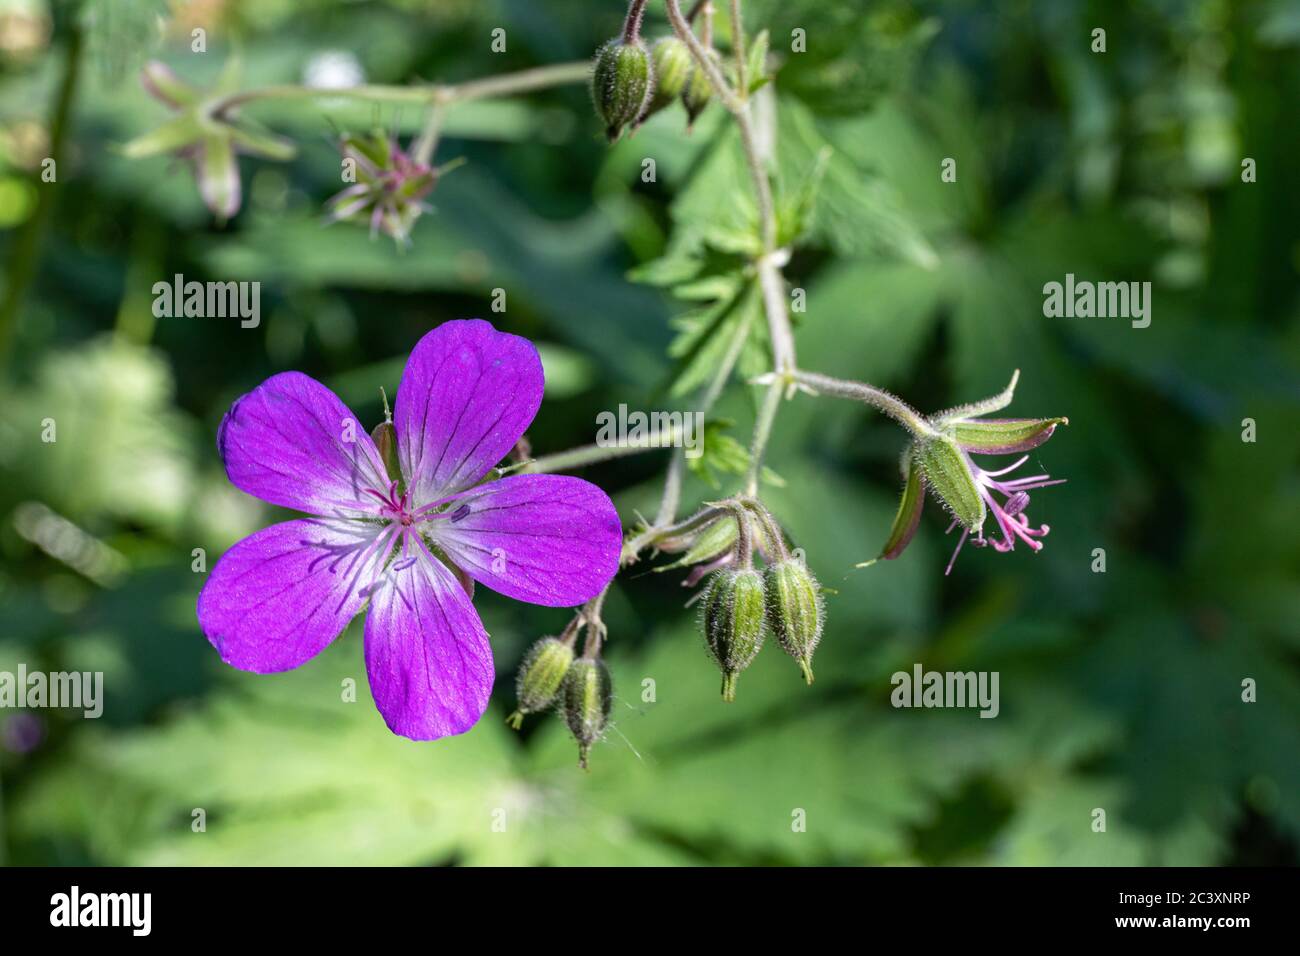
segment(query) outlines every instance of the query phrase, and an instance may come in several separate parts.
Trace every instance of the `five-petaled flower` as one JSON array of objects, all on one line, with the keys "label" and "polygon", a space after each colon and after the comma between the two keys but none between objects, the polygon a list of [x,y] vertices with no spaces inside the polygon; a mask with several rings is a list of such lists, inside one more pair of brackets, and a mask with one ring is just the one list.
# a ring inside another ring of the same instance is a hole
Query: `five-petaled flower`
[{"label": "five-petaled flower", "polygon": [[[988,399],[931,416],[926,422],[927,433],[917,435],[903,455],[904,488],[901,503],[888,539],[879,558],[896,559],[911,540],[919,523],[925,491],[929,490],[953,516],[947,532],[962,527],[961,536],[944,573],[949,574],[964,542],[973,535],[972,544],[979,547],[990,545],[999,552],[1012,551],[1018,541],[1037,552],[1050,529],[1046,524],[1034,528],[1025,512],[1030,500],[1029,491],[1065,482],[1045,474],[1002,480],[1027,460],[1027,455],[1000,470],[986,471],[971,456],[1025,453],[1048,440],[1058,425],[1068,424],[1068,418],[1026,419],[990,419],[977,417],[1000,410],[1010,404],[1019,375],[1017,370],[1006,390]],[[983,528],[991,511],[1001,536],[985,537]]]},{"label": "five-petaled flower", "polygon": [[617,572],[622,533],[617,513],[603,490],[578,478],[554,475],[516,475],[484,481],[530,425],[543,398],[543,370],[535,347],[524,338],[498,332],[486,321],[448,321],[423,337],[410,356],[400,383],[392,421],[393,461],[389,461],[338,396],[301,372],[280,373],[234,402],[219,428],[218,447],[232,484],[262,500],[315,515],[274,525],[241,540],[220,558],[198,598],[197,614],[202,630],[228,665],[262,674],[296,668],[322,651],[369,601],[364,631],[365,658],[373,699],[392,732],[423,741],[463,732],[475,724],[486,708],[495,673],[487,634],[470,600],[474,580],[511,598],[547,606],[576,606],[597,594]]}]

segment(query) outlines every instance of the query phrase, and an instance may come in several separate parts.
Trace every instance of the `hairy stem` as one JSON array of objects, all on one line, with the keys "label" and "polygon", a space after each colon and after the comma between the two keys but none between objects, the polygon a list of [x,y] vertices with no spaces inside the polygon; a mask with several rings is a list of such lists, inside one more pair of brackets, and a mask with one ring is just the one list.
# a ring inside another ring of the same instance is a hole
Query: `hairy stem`
[{"label": "hairy stem", "polygon": [[648,0],[632,0],[629,7],[623,30],[622,39],[624,44],[632,44],[640,40],[640,28]]},{"label": "hairy stem", "polygon": [[590,65],[586,60],[540,67],[453,84],[439,84],[411,86],[364,85],[338,89],[325,89],[296,85],[280,85],[257,88],[234,93],[215,102],[210,109],[214,116],[255,101],[285,99],[348,98],[384,103],[438,105],[448,106],[495,97],[515,95],[545,88],[588,82],[590,75]]},{"label": "hairy stem", "polygon": [[936,432],[923,415],[892,394],[869,384],[800,370],[794,373],[793,379],[799,384],[814,392],[861,402],[876,408],[893,418],[918,437],[932,436]]},{"label": "hairy stem", "polygon": [[[698,68],[704,71],[723,105],[734,117],[754,190],[763,252],[756,264],[764,295],[764,303],[772,345],[774,369],[780,373],[791,373],[796,367],[794,342],[785,300],[784,279],[781,275],[777,245],[778,235],[775,208],[765,162],[758,148],[748,97],[733,90],[723,74],[717,60],[694,35],[681,12],[678,0],[666,0],[668,16],[675,32],[687,45]],[[739,18],[738,5],[734,15]]]},{"label": "hairy stem", "polygon": [[745,495],[757,495],[764,454],[769,439],[785,386],[785,382],[777,378],[769,385],[757,417],[750,447],[750,461],[745,482]]},{"label": "hairy stem", "polygon": [[636,440],[607,445],[601,444],[591,444],[539,457],[504,470],[505,474],[540,474],[566,471],[607,460],[678,445],[685,433],[685,424],[668,429],[662,433],[656,432]]},{"label": "hairy stem", "polygon": [[736,63],[737,84],[742,96],[746,96],[749,89],[749,83],[747,75],[747,53],[743,17],[741,13],[740,0],[729,0],[731,30],[733,51]]}]

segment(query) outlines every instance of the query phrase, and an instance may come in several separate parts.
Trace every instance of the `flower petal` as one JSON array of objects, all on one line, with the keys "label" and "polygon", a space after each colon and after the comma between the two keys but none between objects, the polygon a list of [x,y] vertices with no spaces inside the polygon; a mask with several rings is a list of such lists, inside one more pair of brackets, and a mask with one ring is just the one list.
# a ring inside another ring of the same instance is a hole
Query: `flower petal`
[{"label": "flower petal", "polygon": [[121,147],[122,154],[131,159],[148,157],[166,153],[174,153],[196,144],[203,137],[203,128],[194,114],[187,112],[171,118],[155,128],[132,139]]},{"label": "flower petal", "polygon": [[477,722],[486,708],[494,679],[494,667],[487,634],[463,587],[445,565],[420,548],[420,554],[404,556],[392,565],[375,588],[365,628],[365,659],[373,698],[391,732],[416,740],[431,740],[465,732]]},{"label": "flower petal", "polygon": [[480,583],[510,597],[545,606],[566,607],[581,604],[599,592],[617,572],[623,531],[616,511],[608,496],[594,484],[573,477],[556,475],[515,475],[485,484],[456,498],[438,518],[427,525],[430,535],[455,564]]},{"label": "flower petal", "polygon": [[509,452],[534,418],[541,402],[544,382],[542,367],[535,347],[524,338],[496,331],[487,321],[471,320],[446,322],[425,335],[415,347],[403,373],[395,408],[400,464],[416,504],[425,504],[472,486]]},{"label": "flower petal", "polygon": [[237,543],[218,560],[199,596],[197,610],[200,628],[228,664],[243,670],[266,674],[292,669],[313,658],[344,629],[366,601],[365,591],[382,569],[385,551],[381,537],[391,542],[392,536],[371,523],[327,519],[300,519],[270,526]]},{"label": "flower petal", "polygon": [[336,395],[314,379],[295,371],[274,375],[251,392],[234,401],[218,432],[218,449],[231,482],[244,491],[270,503],[324,516],[373,515],[377,504],[364,490],[386,490],[389,485],[384,466],[368,433]]},{"label": "flower petal", "polygon": [[150,95],[175,109],[192,106],[198,102],[200,93],[194,86],[182,80],[166,65],[158,61],[148,61],[141,70],[141,79],[143,86]]},{"label": "flower petal", "polygon": [[242,199],[239,169],[232,141],[228,133],[221,132],[205,135],[196,157],[196,176],[200,195],[208,209],[222,222],[231,218],[238,212]]}]

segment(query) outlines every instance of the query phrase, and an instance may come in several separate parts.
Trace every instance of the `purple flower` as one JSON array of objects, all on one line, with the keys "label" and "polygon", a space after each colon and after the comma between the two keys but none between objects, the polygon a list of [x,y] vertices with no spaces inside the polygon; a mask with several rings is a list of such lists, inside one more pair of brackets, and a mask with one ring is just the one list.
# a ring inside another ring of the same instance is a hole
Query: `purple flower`
[{"label": "purple flower", "polygon": [[495,672],[487,635],[470,599],[474,581],[515,599],[547,606],[576,606],[598,593],[617,572],[622,533],[617,513],[605,492],[584,480],[558,475],[520,475],[484,481],[532,422],[543,396],[543,372],[535,346],[521,337],[498,332],[484,320],[447,322],[422,337],[403,371],[392,426],[396,449],[389,462],[338,396],[305,374],[282,372],[235,401],[219,428],[218,447],[232,484],[262,500],[315,515],[270,526],[236,544],[218,561],[197,601],[199,625],[227,664],[265,674],[295,668],[319,654],[369,601],[364,637],[366,666],[374,701],[393,733],[423,741],[465,732],[485,711]]},{"label": "purple flower", "polygon": [[[935,415],[925,421],[929,433],[917,435],[902,459],[905,483],[902,499],[889,537],[879,558],[897,559],[916,534],[926,490],[933,494],[952,516],[949,533],[961,525],[962,533],[944,574],[950,573],[958,553],[969,537],[975,547],[990,545],[998,552],[1012,551],[1018,541],[1037,553],[1044,546],[1041,540],[1050,530],[1047,525],[1033,526],[1026,512],[1031,491],[1065,482],[1043,474],[1003,480],[1003,476],[1025,464],[1027,454],[1005,468],[989,472],[977,464],[972,455],[1004,455],[1028,451],[1046,442],[1067,418],[1027,419],[990,419],[977,417],[1004,408],[1011,400],[1018,377],[1018,371],[1005,391],[992,398]],[[986,537],[983,529],[991,512],[1001,535]]]}]

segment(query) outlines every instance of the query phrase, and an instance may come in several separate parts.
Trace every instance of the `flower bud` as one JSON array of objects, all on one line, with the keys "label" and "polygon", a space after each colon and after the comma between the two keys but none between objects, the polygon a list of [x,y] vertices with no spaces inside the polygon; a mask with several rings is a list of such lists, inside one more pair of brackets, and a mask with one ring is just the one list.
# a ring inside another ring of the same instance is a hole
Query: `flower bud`
[{"label": "flower bud", "polygon": [[587,768],[588,749],[602,734],[607,724],[611,706],[611,681],[607,667],[601,659],[584,656],[573,661],[565,676],[563,690],[565,720],[579,747],[580,767]]},{"label": "flower bud", "polygon": [[570,644],[553,637],[547,637],[538,641],[529,649],[519,670],[517,680],[517,708],[506,720],[513,727],[518,730],[526,714],[540,712],[552,704],[560,690],[574,657],[574,650]]},{"label": "flower bud", "polygon": [[788,558],[768,567],[765,574],[767,620],[781,647],[799,663],[808,684],[813,682],[811,659],[821,637],[822,619],[822,602],[819,584],[803,562],[793,558]]},{"label": "flower bud", "polygon": [[652,96],[648,106],[638,120],[638,124],[670,105],[683,94],[693,70],[692,60],[689,50],[683,41],[674,36],[667,36],[658,40],[651,49],[653,75],[655,80]]},{"label": "flower bud", "polygon": [[633,123],[644,113],[650,101],[654,84],[654,74],[649,53],[639,39],[629,42],[617,37],[603,45],[597,53],[592,77],[591,90],[596,112],[606,126],[606,135],[610,142],[616,141],[628,124]]},{"label": "flower bud", "polygon": [[[682,98],[688,117],[688,128],[692,126],[697,117],[702,113],[709,103],[713,94],[713,89],[711,81],[703,69],[696,67],[692,71],[689,79],[682,94]],[[716,54],[710,50],[708,54],[716,59]]]},{"label": "flower bud", "polygon": [[722,696],[725,701],[734,701],[737,674],[751,664],[761,648],[764,634],[764,591],[762,575],[751,568],[738,569],[724,568],[713,574],[703,599],[703,621],[705,640],[711,655],[723,673]]}]

